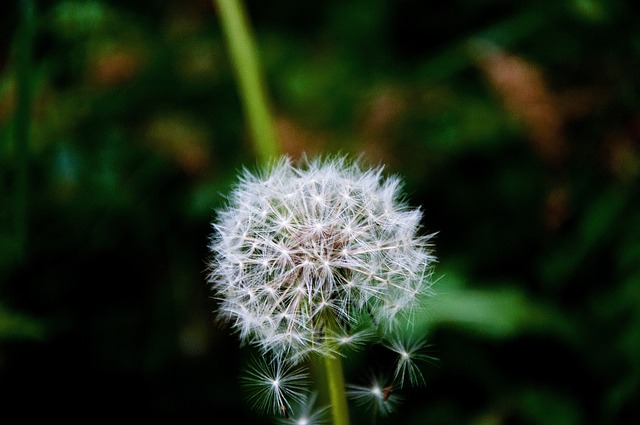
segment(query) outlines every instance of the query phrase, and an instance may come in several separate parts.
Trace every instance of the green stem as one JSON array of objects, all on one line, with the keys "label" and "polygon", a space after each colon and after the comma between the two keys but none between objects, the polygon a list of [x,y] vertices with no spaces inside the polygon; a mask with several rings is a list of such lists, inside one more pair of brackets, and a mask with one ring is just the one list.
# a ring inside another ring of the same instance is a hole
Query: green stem
[{"label": "green stem", "polygon": [[325,356],[325,366],[327,377],[327,382],[329,393],[331,410],[333,421],[333,425],[349,425],[349,415],[345,388],[341,358],[337,355],[334,356]]},{"label": "green stem", "polygon": [[279,153],[279,148],[268,103],[264,81],[258,59],[257,49],[254,42],[250,26],[241,0],[213,0],[217,8],[239,89],[244,110],[247,117],[255,149],[259,160],[264,164]]}]

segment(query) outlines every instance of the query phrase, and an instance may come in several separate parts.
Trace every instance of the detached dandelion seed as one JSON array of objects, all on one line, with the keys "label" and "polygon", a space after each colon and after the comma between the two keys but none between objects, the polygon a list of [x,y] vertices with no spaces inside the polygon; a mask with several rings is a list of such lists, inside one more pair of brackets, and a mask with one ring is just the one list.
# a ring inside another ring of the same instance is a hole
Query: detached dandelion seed
[{"label": "detached dandelion seed", "polygon": [[357,351],[365,345],[373,340],[374,335],[373,331],[369,328],[365,328],[361,330],[354,331],[341,335],[336,335],[335,339],[338,345],[342,352],[353,351]]},{"label": "detached dandelion seed", "polygon": [[375,412],[385,415],[394,411],[402,399],[392,391],[394,390],[392,385],[382,378],[373,376],[369,385],[349,385],[347,394],[356,403],[365,407],[370,408]]},{"label": "detached dandelion seed", "polygon": [[279,362],[269,362],[261,359],[253,362],[246,375],[242,379],[242,383],[248,388],[252,390],[249,394],[249,399],[259,411],[277,413],[287,416],[292,409],[292,403],[301,403],[307,395],[308,375],[304,369]]},{"label": "detached dandelion seed", "polygon": [[395,379],[399,381],[400,387],[404,387],[406,378],[408,378],[411,385],[416,386],[426,384],[417,362],[430,360],[432,358],[421,351],[426,347],[426,341],[423,339],[417,339],[409,337],[395,337],[384,345],[397,354],[396,368],[394,375]]},{"label": "detached dandelion seed", "polygon": [[316,402],[317,394],[313,393],[306,397],[301,401],[300,406],[296,406],[296,413],[293,414],[286,418],[281,417],[277,422],[282,425],[318,425],[327,423],[327,411],[328,407],[317,407]]}]

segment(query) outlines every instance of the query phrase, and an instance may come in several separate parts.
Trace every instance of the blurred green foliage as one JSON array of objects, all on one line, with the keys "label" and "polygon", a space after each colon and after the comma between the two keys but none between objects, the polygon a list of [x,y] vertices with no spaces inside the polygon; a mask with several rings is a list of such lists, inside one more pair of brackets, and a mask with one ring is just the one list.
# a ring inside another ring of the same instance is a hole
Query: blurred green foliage
[{"label": "blurred green foliage", "polygon": [[[277,118],[276,123],[283,149],[293,155],[339,151],[359,155],[405,177],[408,198],[425,209],[425,232],[436,232],[435,296],[427,300],[414,326],[427,334],[436,363],[423,367],[427,387],[407,390],[397,412],[379,423],[434,424],[640,424],[640,94],[640,6],[628,1],[583,0],[523,2],[504,0],[436,2],[392,0],[305,2],[247,1]],[[215,305],[204,282],[209,224],[239,168],[256,164],[214,7],[208,1],[21,1],[4,4],[0,57],[0,407],[2,418],[14,410],[26,418],[44,411],[65,417],[112,416],[265,422],[248,410],[236,380],[251,352],[214,321]],[[366,351],[347,367],[347,379],[357,380],[363,364],[385,362],[380,353]],[[25,9],[33,5],[33,33],[25,32]],[[26,50],[31,60],[19,61]]]}]

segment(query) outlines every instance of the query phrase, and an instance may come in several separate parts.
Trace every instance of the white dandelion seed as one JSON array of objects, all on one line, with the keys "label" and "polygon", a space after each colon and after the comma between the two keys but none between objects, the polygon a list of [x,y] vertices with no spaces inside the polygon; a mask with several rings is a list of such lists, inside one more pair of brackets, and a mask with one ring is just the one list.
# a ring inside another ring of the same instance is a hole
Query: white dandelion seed
[{"label": "white dandelion seed", "polygon": [[374,331],[370,328],[363,328],[363,329],[346,333],[341,335],[337,334],[334,338],[341,352],[354,351],[358,350],[367,344],[372,342],[375,335]]},{"label": "white dandelion seed", "polygon": [[300,406],[295,406],[295,412],[287,417],[282,417],[278,418],[277,423],[284,425],[319,425],[328,423],[327,413],[328,409],[328,406],[320,407],[316,406],[317,393],[312,393],[301,401]]},{"label": "white dandelion seed", "polygon": [[249,394],[249,400],[257,410],[281,414],[287,416],[291,413],[293,403],[301,403],[306,400],[309,376],[304,368],[281,362],[268,362],[262,358],[258,360],[254,360],[241,380],[242,384],[251,390]]},{"label": "white dandelion seed", "polygon": [[347,394],[355,403],[382,415],[386,415],[394,411],[402,399],[394,391],[393,384],[380,377],[373,376],[368,385],[349,385],[347,388]]},{"label": "white dandelion seed", "polygon": [[426,346],[426,341],[423,339],[417,339],[410,337],[395,336],[388,341],[385,346],[397,354],[396,369],[395,367],[394,378],[400,383],[400,387],[403,387],[407,378],[412,386],[424,385],[425,381],[418,364],[419,362],[433,360],[433,358],[424,353],[423,350]]},{"label": "white dandelion seed", "polygon": [[371,317],[367,319],[384,331],[390,331],[399,318],[410,317],[417,307],[419,298],[427,293],[431,284],[429,271],[434,260],[430,247],[431,235],[420,235],[421,210],[409,207],[401,197],[399,177],[383,177],[382,167],[366,169],[358,162],[339,157],[303,159],[298,165],[283,157],[255,175],[245,170],[229,197],[227,206],[218,213],[209,247],[212,253],[208,279],[219,302],[219,313],[238,334],[241,341],[254,344],[275,358],[297,359],[313,351],[328,355],[336,352],[336,339],[346,342],[352,329],[358,329],[365,312]]}]

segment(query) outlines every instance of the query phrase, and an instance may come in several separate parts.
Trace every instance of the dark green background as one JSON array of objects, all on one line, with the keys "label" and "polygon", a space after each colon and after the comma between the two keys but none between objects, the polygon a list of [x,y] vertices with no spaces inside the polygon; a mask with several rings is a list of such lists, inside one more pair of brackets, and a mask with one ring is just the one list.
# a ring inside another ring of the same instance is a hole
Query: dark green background
[{"label": "dark green background", "polygon": [[[435,293],[414,326],[429,337],[428,354],[439,360],[422,366],[427,386],[396,392],[404,399],[395,414],[377,423],[499,425],[636,424],[640,422],[640,21],[638,2],[588,0],[519,2],[512,0],[457,0],[449,2],[373,0],[311,2],[247,1],[282,142],[286,152],[363,154],[366,161],[403,175],[408,202],[424,209],[424,232],[436,232]],[[0,23],[0,423],[17,411],[21,418],[39,415],[67,419],[159,419],[269,423],[251,411],[237,380],[253,352],[213,320],[215,307],[204,279],[210,223],[240,168],[256,164],[215,10],[208,1],[95,1],[36,1],[33,37],[25,36],[24,2],[5,2]],[[346,361],[347,381],[358,383],[388,357],[372,349]],[[31,87],[31,113],[20,112],[21,80]],[[21,65],[20,54],[32,48],[32,62]],[[23,123],[29,124],[29,140],[20,136]],[[372,422],[361,415],[353,424]]]}]

